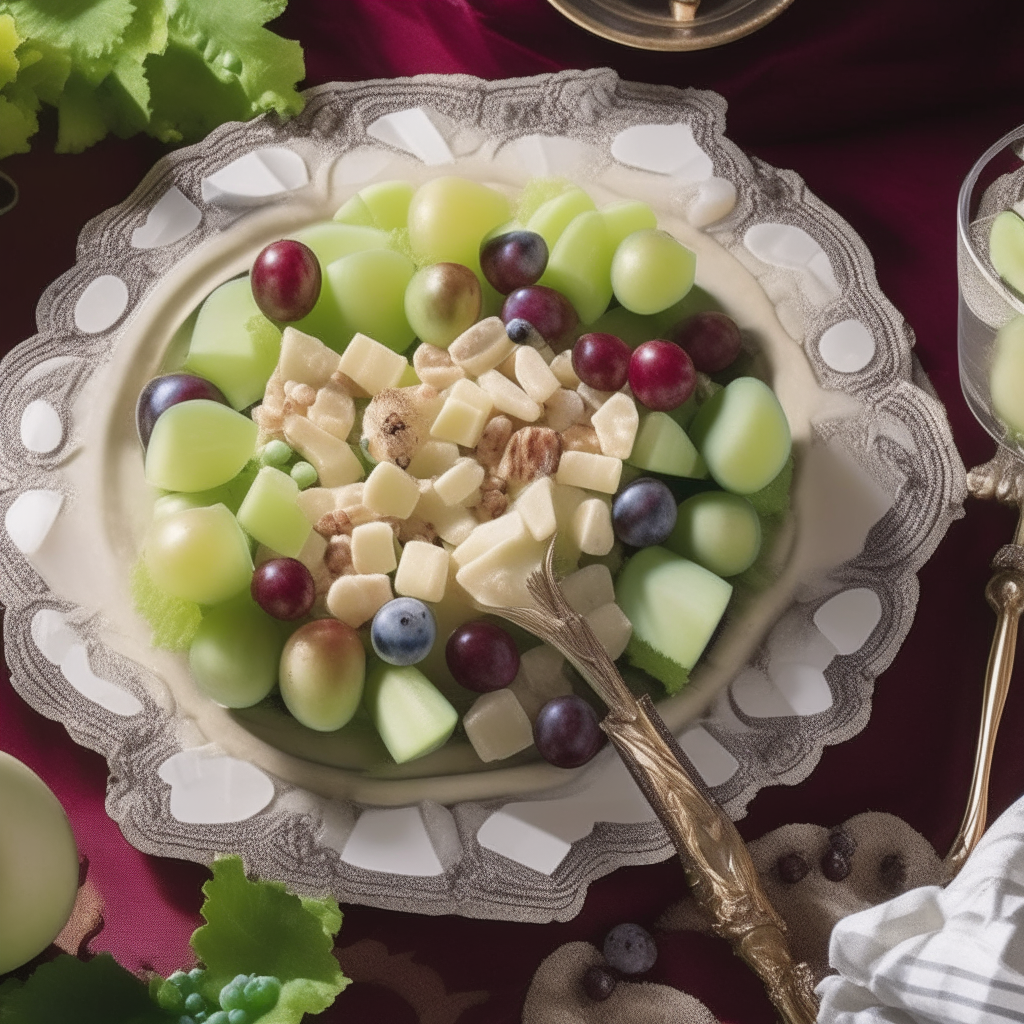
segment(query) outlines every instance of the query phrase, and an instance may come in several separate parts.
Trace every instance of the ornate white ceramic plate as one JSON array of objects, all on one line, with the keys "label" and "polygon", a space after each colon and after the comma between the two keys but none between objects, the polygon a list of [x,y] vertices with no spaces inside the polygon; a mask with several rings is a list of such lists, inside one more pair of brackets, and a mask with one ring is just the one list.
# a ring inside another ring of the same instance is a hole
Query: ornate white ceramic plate
[{"label": "ornate white ceramic plate", "polygon": [[63,722],[74,740],[102,752],[111,768],[107,807],[131,842],[145,851],[208,862],[218,852],[239,851],[252,871],[343,900],[396,909],[537,921],[569,918],[580,910],[588,882],[618,866],[664,860],[672,848],[637,789],[610,749],[573,774],[529,758],[488,770],[457,742],[431,758],[392,771],[360,768],[326,741],[301,747],[280,718],[269,731],[258,714],[232,714],[197,694],[181,657],[153,650],[128,595],[128,578],[151,507],[132,419],[136,396],[146,379],[175,360],[192,310],[215,285],[244,270],[265,242],[329,215],[364,183],[398,177],[419,181],[452,171],[512,189],[541,174],[572,177],[601,201],[628,196],[650,201],[664,225],[698,253],[698,278],[743,325],[791,421],[797,457],[793,524],[778,549],[778,581],[727,623],[686,692],[659,705],[665,720],[718,798],[736,818],[762,785],[798,782],[811,771],[825,745],[845,741],[867,723],[874,678],[888,665],[909,629],[917,599],[916,573],[962,508],[964,474],[941,406],[913,365],[911,332],[878,289],[869,252],[847,224],[810,194],[796,175],[748,159],[725,138],[725,103],[714,94],[623,83],[609,70],[490,82],[460,76],[331,85],[309,91],[305,113],[284,125],[271,118],[221,127],[202,143],[161,160],[128,201],[86,225],[76,266],[47,289],[37,311],[39,333],[12,352],[0,366],[0,505],[0,596],[6,606],[5,640],[14,686],[42,714]]}]

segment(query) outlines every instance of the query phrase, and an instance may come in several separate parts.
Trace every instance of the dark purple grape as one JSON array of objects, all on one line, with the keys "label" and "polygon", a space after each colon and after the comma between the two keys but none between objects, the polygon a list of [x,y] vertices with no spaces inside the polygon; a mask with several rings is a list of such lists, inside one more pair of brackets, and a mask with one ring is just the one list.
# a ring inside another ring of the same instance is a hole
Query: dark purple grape
[{"label": "dark purple grape", "polygon": [[907,865],[903,856],[898,853],[891,853],[882,858],[879,864],[879,878],[883,886],[890,892],[901,892],[905,886],[907,878]]},{"label": "dark purple grape", "polygon": [[593,758],[602,747],[605,739],[596,713],[586,701],[575,695],[555,697],[541,707],[534,725],[533,734],[536,747],[543,758],[553,765],[563,768],[573,768],[581,766]]},{"label": "dark purple grape", "polygon": [[656,339],[642,343],[632,352],[628,375],[629,384],[636,398],[648,408],[659,411],[669,411],[683,404],[693,392],[696,384],[696,373],[693,362],[685,350],[670,341]]},{"label": "dark purple grape", "polygon": [[603,954],[610,967],[626,975],[636,975],[645,973],[653,967],[657,959],[657,947],[652,936],[641,926],[631,923],[624,923],[617,926],[610,931],[604,941]]},{"label": "dark purple grape", "polygon": [[520,288],[534,284],[544,272],[548,258],[547,244],[541,235],[527,230],[516,230],[490,239],[482,245],[480,253],[480,264],[485,277],[499,293],[506,294]]},{"label": "dark purple grape", "polygon": [[484,620],[475,620],[463,624],[452,633],[447,642],[445,654],[448,667],[457,682],[471,691],[483,693],[505,688],[514,680],[519,670],[520,659],[517,647],[511,635],[501,627]]},{"label": "dark purple grape", "polygon": [[670,536],[676,524],[678,508],[674,496],[666,484],[652,477],[640,477],[625,486],[613,499],[612,520],[615,534],[626,545],[639,548],[661,544]]},{"label": "dark purple grape", "polygon": [[298,321],[310,312],[318,299],[321,287],[321,269],[317,257],[309,247],[295,240],[283,239],[266,246],[256,257],[250,275],[253,296],[259,309],[270,319],[282,322]]},{"label": "dark purple grape", "polygon": [[535,347],[539,347],[545,343],[543,338],[530,322],[521,318],[515,318],[506,323],[506,333],[510,340],[517,344],[529,344]]},{"label": "dark purple grape", "polygon": [[525,319],[539,332],[548,343],[554,345],[565,341],[578,325],[578,315],[567,298],[553,289],[537,284],[515,290],[508,295],[502,307],[501,318],[505,324],[515,319]]},{"label": "dark purple grape", "polygon": [[716,311],[706,311],[695,314],[680,324],[672,331],[671,340],[688,352],[697,370],[706,373],[715,373],[728,367],[740,353],[742,345],[739,328],[728,315]]},{"label": "dark purple grape", "polygon": [[423,601],[408,597],[398,597],[384,604],[374,616],[371,627],[371,643],[375,652],[384,661],[392,665],[403,666],[413,665],[423,660],[430,652],[436,638],[436,622],[430,609]]},{"label": "dark purple grape", "polygon": [[606,391],[617,391],[627,383],[632,350],[623,340],[612,334],[594,332],[581,335],[574,344],[571,357],[573,369],[581,381],[591,387]]},{"label": "dark purple grape", "polygon": [[158,417],[171,406],[191,400],[210,400],[226,405],[230,404],[219,388],[205,378],[185,373],[172,373],[151,379],[141,391],[136,408],[136,421],[138,433],[143,446],[147,447],[153,428]]},{"label": "dark purple grape", "polygon": [[591,999],[598,1002],[603,1001],[610,997],[617,985],[617,978],[611,971],[600,965],[593,965],[586,970],[581,980],[581,984],[585,994]]},{"label": "dark purple grape", "polygon": [[778,857],[776,864],[776,871],[780,880],[787,884],[795,884],[803,880],[809,872],[810,867],[806,859],[799,852],[792,852]]},{"label": "dark purple grape", "polygon": [[825,878],[834,882],[840,882],[849,876],[852,870],[851,860],[840,850],[830,846],[823,856],[820,865],[821,871]]},{"label": "dark purple grape", "polygon": [[283,557],[269,560],[256,568],[253,574],[250,590],[252,597],[265,612],[275,618],[289,621],[303,617],[308,613],[315,599],[315,585],[309,569],[296,559]]}]

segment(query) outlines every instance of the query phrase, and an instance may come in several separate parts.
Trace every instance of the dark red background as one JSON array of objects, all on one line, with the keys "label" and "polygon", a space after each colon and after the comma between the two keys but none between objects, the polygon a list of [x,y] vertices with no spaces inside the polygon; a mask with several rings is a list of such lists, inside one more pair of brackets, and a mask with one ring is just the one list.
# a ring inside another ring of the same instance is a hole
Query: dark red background
[{"label": "dark red background", "polygon": [[[918,355],[947,406],[956,441],[967,466],[987,460],[993,447],[960,398],[956,359],[955,203],[959,184],[982,149],[1024,119],[1024,8],[1014,0],[979,0],[967,6],[923,0],[798,0],[763,31],[718,50],[676,54],[639,52],[591,37],[541,0],[297,0],[275,29],[303,43],[309,84],[433,72],[465,72],[489,78],[610,65],[625,79],[716,89],[729,101],[728,133],[743,149],[779,167],[792,168],[860,233],[874,255],[879,282],[916,333]],[[972,761],[981,682],[993,621],[982,596],[990,557],[1011,535],[1014,520],[1008,510],[972,502],[920,575],[921,600],[911,634],[894,664],[878,681],[871,722],[856,739],[826,751],[812,777],[798,787],[769,790],[757,796],[740,828],[748,840],[784,823],[806,821],[830,826],[869,808],[900,814],[944,852],[957,829]],[[173,969],[188,958],[187,937],[198,922],[203,867],[144,856],[130,848],[103,810],[107,766],[98,755],[72,745],[63,729],[22,704],[4,675],[0,680],[0,746],[26,762],[55,790],[70,814],[79,848],[90,858],[90,876],[107,900],[106,926],[93,947],[112,950],[129,968]],[[339,945],[370,937],[439,971],[449,991],[489,989],[489,1001],[464,1012],[459,1024],[518,1022],[525,990],[538,963],[561,943],[578,938],[599,943],[609,927],[625,919],[648,924],[683,891],[681,872],[672,861],[657,866],[622,870],[593,885],[581,916],[564,925],[518,925],[347,908]],[[80,156],[53,156],[54,125],[46,124],[30,155],[11,157],[2,165],[21,185],[21,204],[0,220],[0,352],[34,333],[34,306],[45,285],[73,264],[77,234],[88,219],[126,198],[163,149],[151,140],[107,140]],[[773,1018],[756,980],[714,940],[674,935],[662,938],[656,978],[696,994],[724,1021],[753,1024]],[[1007,704],[992,780],[992,811],[997,814],[1024,790],[1024,694],[1018,677]],[[396,1024],[416,1017],[396,996],[372,985],[353,986],[323,1019]]]}]

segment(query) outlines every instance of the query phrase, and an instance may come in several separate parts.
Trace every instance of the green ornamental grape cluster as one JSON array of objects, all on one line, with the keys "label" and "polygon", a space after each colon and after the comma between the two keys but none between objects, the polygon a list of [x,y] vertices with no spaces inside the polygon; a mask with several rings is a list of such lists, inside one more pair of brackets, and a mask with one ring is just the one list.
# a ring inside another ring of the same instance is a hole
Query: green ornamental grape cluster
[{"label": "green ornamental grape cluster", "polygon": [[38,114],[44,104],[57,108],[57,152],[79,153],[112,132],[122,137],[144,132],[168,144],[197,140],[225,121],[245,120],[272,109],[284,117],[299,113],[304,101],[294,87],[305,75],[302,49],[297,42],[281,38],[262,26],[283,12],[287,0],[96,0],[89,4],[43,4],[36,0],[0,0],[0,158],[29,150],[29,140],[38,130]]},{"label": "green ornamental grape cluster", "polygon": [[162,1010],[177,1017],[177,1024],[253,1024],[276,1006],[281,990],[281,982],[277,977],[239,974],[220,990],[216,1007],[201,992],[207,972],[200,967],[187,972],[174,972],[160,987],[156,994],[156,1001]]}]

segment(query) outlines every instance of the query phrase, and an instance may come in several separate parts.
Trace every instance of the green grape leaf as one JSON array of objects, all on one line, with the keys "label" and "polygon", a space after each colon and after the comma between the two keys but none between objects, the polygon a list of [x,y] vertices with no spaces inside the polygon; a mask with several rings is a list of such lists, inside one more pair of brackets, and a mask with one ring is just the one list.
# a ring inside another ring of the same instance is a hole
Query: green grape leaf
[{"label": "green grape leaf", "polygon": [[32,107],[0,94],[0,159],[11,154],[29,152],[28,140],[38,129],[38,121]]},{"label": "green grape leaf", "polygon": [[343,918],[334,899],[314,900],[289,894],[280,882],[250,882],[245,876],[241,859],[234,856],[217,859],[213,865],[213,878],[202,887],[206,900],[200,912],[207,923],[192,934],[191,945],[208,970],[202,989],[207,998],[216,999],[222,987],[239,974],[271,975],[281,980],[282,990],[277,1006],[259,1019],[261,1024],[299,1024],[304,1013],[319,1013],[332,1004],[336,996],[349,984],[332,953],[334,938]]},{"label": "green grape leaf", "polygon": [[37,111],[42,102],[56,107],[71,70],[71,60],[67,55],[43,43],[33,41],[24,43],[19,49],[17,56],[21,65],[16,80],[4,88],[3,93],[13,100],[30,106]]},{"label": "green grape leaf", "polygon": [[147,986],[117,963],[109,954],[103,953],[85,962],[64,954],[42,965],[23,983],[6,982],[0,988],[0,1024],[55,1024],[60,1021],[69,1024],[169,1024],[170,1018],[151,1002]]},{"label": "green grape leaf", "polygon": [[788,512],[790,505],[790,495],[794,466],[794,459],[791,453],[784,466],[777,476],[762,489],[746,496],[762,519],[782,517]]},{"label": "green grape leaf", "polygon": [[646,672],[663,684],[668,695],[672,695],[680,691],[689,682],[689,671],[685,668],[653,647],[634,632],[631,637],[626,648],[625,655],[630,664]]},{"label": "green grape leaf", "polygon": [[104,114],[93,87],[81,76],[74,71],[70,74],[58,104],[58,137],[55,149],[59,153],[79,153],[104,137],[108,129]]},{"label": "green grape leaf", "polygon": [[14,81],[18,73],[21,63],[14,52],[23,41],[18,35],[13,17],[8,14],[0,14],[0,88]]}]

